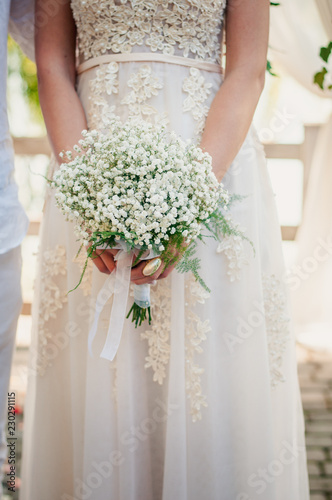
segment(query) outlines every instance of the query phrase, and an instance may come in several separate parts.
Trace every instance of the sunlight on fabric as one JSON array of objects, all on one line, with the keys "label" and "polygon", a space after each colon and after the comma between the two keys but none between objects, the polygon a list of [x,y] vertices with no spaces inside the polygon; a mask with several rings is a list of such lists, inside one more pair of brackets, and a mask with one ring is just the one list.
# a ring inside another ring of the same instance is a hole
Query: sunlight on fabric
[{"label": "sunlight on fabric", "polygon": [[297,226],[301,223],[302,213],[302,207],[303,175],[303,165],[301,161],[297,160],[286,160],[268,159],[268,166],[269,172],[271,179],[272,185],[276,195],[276,200],[280,224],[286,226]]}]

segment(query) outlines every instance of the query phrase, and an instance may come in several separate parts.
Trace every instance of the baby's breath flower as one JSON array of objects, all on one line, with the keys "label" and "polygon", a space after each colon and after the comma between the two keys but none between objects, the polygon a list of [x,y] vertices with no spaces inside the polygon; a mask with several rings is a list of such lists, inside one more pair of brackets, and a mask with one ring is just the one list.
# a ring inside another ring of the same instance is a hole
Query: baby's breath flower
[{"label": "baby's breath flower", "polygon": [[210,155],[188,141],[184,141],[173,132],[168,133],[162,127],[154,126],[145,122],[136,124],[129,121],[124,124],[117,121],[110,124],[107,135],[95,130],[82,131],[82,139],[72,148],[76,153],[75,158],[71,151],[59,154],[61,158],[67,157],[71,162],[62,164],[55,174],[51,185],[57,189],[56,202],[66,217],[76,221],[76,232],[85,243],[89,240],[91,231],[110,231],[116,235],[116,240],[125,238],[132,245],[137,245],[162,252],[171,235],[181,234],[188,240],[194,239],[200,234],[202,222],[207,220],[219,205],[226,209],[229,202],[229,195],[218,182],[212,171],[212,164]]}]

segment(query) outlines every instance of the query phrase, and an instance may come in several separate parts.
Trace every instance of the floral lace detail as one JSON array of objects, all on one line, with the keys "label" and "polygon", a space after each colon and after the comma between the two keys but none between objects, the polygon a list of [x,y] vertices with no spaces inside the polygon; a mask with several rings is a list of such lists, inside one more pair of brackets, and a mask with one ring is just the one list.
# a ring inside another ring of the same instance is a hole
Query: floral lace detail
[{"label": "floral lace detail", "polygon": [[[185,286],[186,331],[185,344],[185,357],[186,365],[185,367],[187,396],[190,401],[190,411],[193,422],[202,419],[201,407],[207,407],[206,396],[202,394],[201,381],[201,375],[205,372],[196,362],[195,355],[203,352],[201,344],[207,338],[206,335],[211,329],[209,320],[202,321],[196,312],[194,312],[198,303],[203,304],[209,295],[196,281],[191,274]],[[145,368],[152,368],[153,372],[153,380],[161,385],[166,377],[166,368],[169,362],[170,354],[170,348],[169,339],[170,333],[171,301],[171,291],[168,280],[159,281],[156,286],[151,288],[151,309],[153,320],[151,329],[146,331],[141,334],[141,338],[148,340],[149,350],[148,355],[146,358]]]},{"label": "floral lace detail", "polygon": [[208,114],[209,108],[205,103],[211,93],[210,89],[213,85],[205,81],[205,79],[200,70],[196,68],[190,68],[190,75],[184,79],[182,90],[189,94],[185,99],[183,103],[183,112],[191,112],[194,118],[197,122],[195,133],[199,136],[201,135],[204,129],[206,118]]},{"label": "floral lace detail", "polygon": [[281,382],[286,381],[281,371],[283,360],[283,355],[286,349],[287,343],[290,339],[289,322],[290,320],[286,312],[286,298],[282,288],[281,282],[273,275],[263,275],[263,285],[265,316],[266,327],[267,331],[270,369],[271,383],[273,389]]},{"label": "floral lace detail", "polygon": [[204,304],[209,295],[194,278],[191,272],[185,287],[186,331],[185,347],[186,355],[186,389],[188,397],[190,401],[190,412],[192,417],[192,421],[195,422],[202,419],[201,407],[207,407],[206,396],[202,394],[201,381],[201,376],[205,371],[196,362],[195,355],[204,352],[200,344],[207,338],[206,334],[211,331],[210,320],[202,321],[196,312],[197,304]]},{"label": "floral lace detail", "polygon": [[[128,87],[132,89],[120,102],[121,105],[128,107],[128,116],[130,119],[150,121],[166,126],[169,121],[166,113],[158,113],[157,109],[148,103],[149,99],[157,95],[159,90],[164,87],[157,76],[153,74],[151,67],[148,65],[141,65],[139,71],[131,74],[127,82]],[[118,75],[119,65],[115,62],[101,65],[97,70],[95,78],[89,81],[89,110],[88,115],[89,127],[99,129],[105,127],[113,119],[121,116],[116,111],[116,106],[109,103],[108,96],[119,93],[119,86]]]},{"label": "floral lace detail", "polygon": [[157,52],[180,55],[212,62],[220,62],[222,26],[226,0],[175,0],[171,1],[161,0],[71,0],[71,5],[77,28],[80,56],[86,60],[109,52],[118,53],[132,53],[133,47],[145,45],[153,52]]},{"label": "floral lace detail", "polygon": [[151,287],[151,313],[153,319],[151,329],[147,330],[141,334],[141,338],[147,340],[149,348],[148,355],[145,359],[145,368],[152,368],[153,372],[153,380],[161,385],[166,377],[166,368],[168,364],[170,355],[170,346],[169,342],[171,310],[171,290],[169,284],[169,280],[158,281],[157,286]]},{"label": "floral lace detail", "polygon": [[92,128],[100,129],[116,116],[115,111],[115,106],[108,103],[107,96],[114,94],[118,94],[119,87],[118,76],[119,65],[115,62],[110,62],[112,63],[102,65],[97,68],[95,78],[89,81],[89,110],[88,115],[89,127]]},{"label": "floral lace detail", "polygon": [[48,352],[49,345],[53,335],[47,326],[48,321],[56,318],[56,314],[63,306],[67,301],[67,295],[66,290],[62,290],[57,283],[56,277],[66,275],[66,252],[64,247],[58,245],[54,249],[45,251],[42,256],[42,263],[40,293],[39,314],[38,327],[39,331],[38,342],[37,371],[40,375],[44,375],[46,368],[51,364],[51,360],[54,356]]},{"label": "floral lace detail", "polygon": [[[79,288],[82,292],[84,296],[88,296],[91,294],[92,284],[92,278],[93,264],[91,260],[92,259],[88,259],[87,265]],[[87,256],[86,251],[82,248],[78,255],[74,257],[73,262],[78,265],[81,273],[82,273],[85,266]]]},{"label": "floral lace detail", "polygon": [[111,395],[115,406],[116,408],[118,405],[118,385],[117,366],[117,362],[116,358],[111,362],[109,363],[110,371],[111,371],[111,375],[113,379],[112,391]]},{"label": "floral lace detail", "polygon": [[162,89],[163,85],[157,76],[153,74],[151,67],[145,64],[140,67],[138,72],[131,74],[127,83],[128,87],[132,89],[122,100],[121,104],[128,105],[129,111],[129,117],[134,117],[139,120],[145,120],[154,114],[160,123],[160,117],[156,116],[158,113],[157,109],[146,102],[152,97],[158,95],[158,90]]},{"label": "floral lace detail", "polygon": [[237,235],[229,235],[223,237],[217,248],[217,253],[224,253],[228,260],[228,269],[227,274],[229,277],[231,282],[241,279],[242,268],[249,263],[249,262],[245,255],[244,244],[243,236]]}]

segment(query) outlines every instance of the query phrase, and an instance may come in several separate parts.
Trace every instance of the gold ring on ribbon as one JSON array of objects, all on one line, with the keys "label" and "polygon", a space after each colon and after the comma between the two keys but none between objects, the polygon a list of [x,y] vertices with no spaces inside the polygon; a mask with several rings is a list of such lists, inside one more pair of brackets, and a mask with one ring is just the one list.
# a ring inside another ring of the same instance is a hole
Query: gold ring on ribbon
[{"label": "gold ring on ribbon", "polygon": [[142,270],[142,274],[146,277],[153,275],[156,271],[157,272],[160,267],[162,263],[162,260],[158,257],[155,258],[150,260],[149,260]]}]

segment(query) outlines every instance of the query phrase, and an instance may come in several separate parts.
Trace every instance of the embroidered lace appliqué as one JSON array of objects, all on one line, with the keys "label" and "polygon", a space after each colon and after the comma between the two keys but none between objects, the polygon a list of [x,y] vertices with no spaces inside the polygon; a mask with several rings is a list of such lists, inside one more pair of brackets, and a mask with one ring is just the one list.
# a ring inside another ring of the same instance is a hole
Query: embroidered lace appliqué
[{"label": "embroidered lace appliqu\u00e9", "polygon": [[185,369],[186,373],[186,388],[187,394],[190,404],[190,411],[193,422],[202,419],[202,408],[207,406],[206,396],[202,393],[201,380],[201,376],[205,370],[199,366],[196,359],[197,355],[203,352],[201,344],[207,339],[206,334],[211,331],[210,321],[207,319],[202,321],[196,311],[197,304],[204,304],[205,300],[209,298],[209,293],[205,291],[202,287],[194,278],[190,272],[185,287],[186,333],[185,345],[186,363]]},{"label": "embroidered lace appliqu\u00e9", "polygon": [[274,275],[263,275],[263,285],[265,316],[265,320],[268,339],[268,343],[271,383],[272,388],[275,388],[280,382],[284,382],[285,380],[282,370],[283,356],[290,338],[289,323],[290,320],[287,314],[286,303],[286,298],[280,282]]},{"label": "embroidered lace appliqu\u00e9", "polygon": [[141,65],[138,71],[130,75],[127,84],[130,90],[120,102],[120,105],[117,107],[109,102],[109,96],[113,94],[118,94],[119,86],[118,75],[119,65],[115,62],[102,65],[97,69],[95,77],[89,81],[89,109],[88,116],[90,128],[102,129],[113,119],[125,115],[124,110],[126,106],[128,110],[128,118],[138,120],[144,120],[166,126],[169,121],[166,113],[158,113],[158,110],[149,102],[152,97],[157,95],[159,90],[163,88],[163,85],[159,79],[152,71],[151,67],[147,64]]},{"label": "embroidered lace appliqu\u00e9", "polygon": [[238,235],[229,235],[223,237],[217,248],[217,253],[223,253],[228,260],[228,269],[227,273],[231,282],[241,279],[242,270],[245,265],[248,265],[249,261],[246,256],[244,246],[244,241],[242,236]]},{"label": "embroidered lace appliqu\u00e9", "polygon": [[112,94],[118,94],[118,89],[119,85],[118,78],[118,65],[115,61],[110,63],[102,65],[97,69],[95,78],[89,81],[89,106],[88,115],[89,127],[99,129],[101,128],[114,118],[116,117],[115,109],[116,109],[114,105],[110,105],[106,98]]},{"label": "embroidered lace appliqu\u00e9", "polygon": [[131,53],[134,47],[146,45],[153,52],[190,57],[207,61],[220,63],[221,41],[221,31],[226,0],[175,0],[171,1],[159,0],[71,0],[71,5],[77,28],[80,55],[86,60],[109,52],[118,53]]},{"label": "embroidered lace appliqu\u00e9", "polygon": [[44,375],[47,366],[51,364],[53,357],[52,353],[48,351],[50,343],[52,339],[52,333],[47,326],[49,321],[56,318],[57,313],[67,301],[67,294],[65,290],[59,286],[57,277],[66,275],[66,252],[64,247],[57,245],[54,249],[45,251],[42,257],[42,267],[41,276],[39,312],[38,329],[39,329],[38,342],[37,371],[40,375]]},{"label": "embroidered lace appliqu\u00e9", "polygon": [[190,68],[190,75],[184,79],[182,90],[188,94],[183,103],[183,112],[191,112],[194,118],[197,123],[195,132],[199,137],[204,130],[205,122],[209,109],[209,108],[205,103],[211,92],[212,84],[206,81],[200,70],[197,68]]},{"label": "embroidered lace appliqu\u00e9", "polygon": [[[206,339],[206,335],[211,329],[209,320],[202,321],[195,310],[197,304],[203,304],[209,295],[195,280],[191,274],[185,286],[185,314],[186,320],[185,343],[185,362],[186,390],[193,422],[202,419],[202,408],[207,406],[206,396],[202,394],[201,377],[205,370],[197,364],[197,355],[203,352],[201,344]],[[147,330],[141,334],[141,338],[148,341],[149,350],[146,359],[145,368],[153,368],[153,380],[161,385],[166,377],[166,368],[169,362],[170,354],[170,346],[169,339],[170,335],[171,299],[171,289],[167,280],[161,280],[156,286],[151,288],[151,310],[153,319],[151,329]]]},{"label": "embroidered lace appliqu\u00e9", "polygon": [[171,291],[168,279],[158,281],[157,286],[151,287],[151,312],[153,320],[150,329],[141,334],[141,338],[148,340],[148,355],[145,359],[145,368],[151,368],[153,371],[153,380],[157,383],[162,384],[166,375],[166,368],[168,364],[170,355],[170,346],[169,342],[171,310]]},{"label": "embroidered lace appliqu\u00e9", "polygon": [[128,87],[132,89],[122,100],[121,103],[127,105],[129,110],[129,117],[134,117],[140,120],[147,120],[152,115],[157,115],[157,109],[150,104],[148,102],[150,98],[157,95],[159,90],[163,88],[163,85],[157,76],[153,74],[151,67],[145,64],[140,67],[138,72],[131,74],[127,83]]},{"label": "embroidered lace appliqu\u00e9", "polygon": [[[93,262],[89,258],[80,286],[79,284],[79,288],[82,292],[85,297],[90,296],[92,287],[92,278]],[[74,256],[73,262],[79,266],[80,273],[82,273],[85,266],[87,256],[86,251],[82,248],[78,256]]]}]

